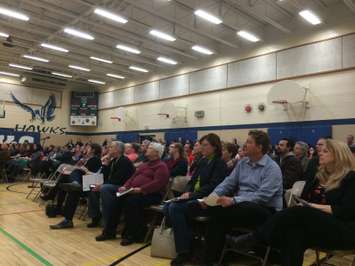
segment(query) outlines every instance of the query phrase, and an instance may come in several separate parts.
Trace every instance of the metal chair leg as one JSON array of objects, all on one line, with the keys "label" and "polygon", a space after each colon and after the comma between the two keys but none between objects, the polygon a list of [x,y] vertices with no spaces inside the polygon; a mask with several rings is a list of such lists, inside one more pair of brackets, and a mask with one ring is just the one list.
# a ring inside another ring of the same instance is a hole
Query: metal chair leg
[{"label": "metal chair leg", "polygon": [[222,266],[223,261],[226,254],[228,252],[227,245],[225,245],[225,247],[223,249],[222,253],[218,262],[218,266]]},{"label": "metal chair leg", "polygon": [[271,246],[268,246],[265,253],[263,261],[262,266],[266,266],[268,261],[269,255],[271,250]]}]

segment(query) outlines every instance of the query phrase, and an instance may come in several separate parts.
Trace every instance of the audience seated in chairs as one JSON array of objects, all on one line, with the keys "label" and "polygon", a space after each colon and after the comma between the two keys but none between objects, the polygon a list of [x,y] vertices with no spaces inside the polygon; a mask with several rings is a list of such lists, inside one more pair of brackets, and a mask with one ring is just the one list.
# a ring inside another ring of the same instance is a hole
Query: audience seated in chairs
[{"label": "audience seated in chairs", "polygon": [[134,163],[138,158],[138,156],[137,152],[134,147],[133,144],[129,143],[126,143],[125,146],[125,155],[130,161]]},{"label": "audience seated in chairs", "polygon": [[184,149],[184,146],[180,143],[171,143],[169,146],[169,157],[165,162],[167,165],[170,173],[170,177],[182,176],[186,176],[188,169],[188,163]]},{"label": "audience seated in chairs", "polygon": [[319,167],[319,160],[318,153],[321,151],[325,144],[326,140],[326,138],[321,138],[317,141],[315,149],[316,148],[314,153],[308,164],[307,169],[304,175],[304,179],[307,181],[309,180],[313,180],[315,177]]},{"label": "audience seated in chairs", "polygon": [[[105,197],[105,202],[110,200],[114,201],[115,197],[116,197],[115,193],[117,192],[119,187],[123,186],[128,179],[134,174],[135,170],[133,164],[127,157],[123,155],[125,147],[124,143],[119,141],[114,141],[110,144],[108,154],[102,158],[103,163],[104,185],[97,185],[93,188],[89,194],[88,209],[88,215],[93,221],[87,225],[90,228],[99,226],[101,218],[100,203],[100,194],[102,194],[101,197]],[[105,220],[110,219],[111,214],[106,213],[105,211],[104,216]],[[104,211],[110,209],[105,207]]]},{"label": "audience seated in chairs", "polygon": [[300,161],[302,168],[303,172],[303,176],[306,171],[308,166],[309,161],[308,156],[308,152],[309,148],[308,144],[302,141],[297,141],[294,147],[294,151],[295,157]]},{"label": "audience seated in chairs", "polygon": [[237,161],[235,158],[237,154],[238,150],[238,146],[236,144],[230,143],[226,142],[228,143],[223,143],[222,148],[222,158],[225,162],[227,166],[227,175],[229,175],[231,173],[235,166],[237,162]]},{"label": "audience seated in chairs", "polygon": [[51,229],[58,229],[73,228],[73,218],[78,204],[81,196],[83,194],[82,189],[82,179],[85,174],[90,174],[98,172],[102,166],[100,157],[101,155],[101,146],[98,144],[89,144],[86,153],[85,163],[81,166],[72,171],[65,183],[63,183],[59,188],[63,193],[59,193],[58,197],[59,196],[65,193],[63,190],[67,190],[64,208],[64,220],[59,223],[55,225],[50,226]]},{"label": "audience seated in chairs", "polygon": [[303,176],[303,172],[302,168],[301,163],[295,156],[292,151],[293,151],[294,143],[291,139],[284,138],[279,141],[277,147],[277,151],[278,157],[276,160],[280,167],[282,172],[283,178],[283,185],[285,190],[292,188],[293,184],[297,181],[302,180]]},{"label": "audience seated in chairs", "polygon": [[213,263],[221,253],[224,243],[225,234],[233,227],[240,227],[252,229],[256,228],[262,224],[277,211],[282,210],[283,204],[283,195],[282,176],[280,168],[267,154],[270,143],[267,133],[259,130],[253,130],[249,132],[246,144],[246,153],[247,157],[239,161],[232,173],[219,185],[213,190],[219,197],[216,203],[221,206],[211,207],[207,207],[204,203],[200,203],[206,208],[210,218],[207,229],[206,242],[206,248],[204,256],[204,265],[212,265]]},{"label": "audience seated in chairs", "polygon": [[169,222],[173,228],[177,257],[172,261],[171,265],[182,265],[190,259],[192,248],[192,230],[187,217],[193,213],[197,216],[199,214],[200,206],[197,200],[206,196],[211,193],[216,186],[225,178],[227,170],[226,164],[222,159],[222,147],[220,139],[216,134],[211,133],[201,138],[200,142],[201,146],[201,152],[203,157],[197,166],[190,181],[187,185],[185,193],[180,196],[178,201],[166,204],[163,211]]},{"label": "audience seated in chairs", "polygon": [[[136,242],[140,242],[144,237],[146,226],[144,222],[144,208],[161,202],[164,193],[169,180],[169,171],[165,163],[160,160],[163,153],[164,148],[161,144],[152,142],[149,146],[145,154],[148,161],[140,165],[134,174],[123,186],[119,187],[118,192],[115,188],[109,189],[101,189],[102,210],[104,221],[104,229],[101,235],[96,237],[97,242],[115,238],[117,226],[120,220],[121,213],[124,212],[124,229],[122,235],[121,245],[125,246]],[[132,191],[120,197],[116,197],[116,192],[122,193],[132,188]]]},{"label": "audience seated in chairs", "polygon": [[302,196],[307,202],[301,202],[302,206],[296,206],[284,210],[272,217],[254,233],[239,237],[235,242],[235,247],[241,249],[248,248],[259,242],[265,243],[281,250],[282,266],[302,266],[303,262],[304,253],[306,249],[311,248],[345,250],[355,249],[355,161],[347,145],[344,143],[327,139],[323,147],[319,150],[319,162],[320,166],[315,179],[307,182]]}]

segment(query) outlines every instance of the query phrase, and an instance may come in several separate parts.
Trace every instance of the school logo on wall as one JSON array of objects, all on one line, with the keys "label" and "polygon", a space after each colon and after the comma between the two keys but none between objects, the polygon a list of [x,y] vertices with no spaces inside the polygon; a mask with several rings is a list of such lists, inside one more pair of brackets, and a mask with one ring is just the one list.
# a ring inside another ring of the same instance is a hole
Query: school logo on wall
[{"label": "school logo on wall", "polygon": [[38,109],[34,109],[28,105],[25,104],[19,101],[14,95],[14,94],[10,93],[11,96],[14,102],[24,110],[30,113],[31,115],[31,121],[38,120],[42,122],[43,123],[47,121],[53,121],[55,117],[54,112],[56,108],[56,99],[54,94],[50,95],[48,100],[47,101],[43,106]]}]

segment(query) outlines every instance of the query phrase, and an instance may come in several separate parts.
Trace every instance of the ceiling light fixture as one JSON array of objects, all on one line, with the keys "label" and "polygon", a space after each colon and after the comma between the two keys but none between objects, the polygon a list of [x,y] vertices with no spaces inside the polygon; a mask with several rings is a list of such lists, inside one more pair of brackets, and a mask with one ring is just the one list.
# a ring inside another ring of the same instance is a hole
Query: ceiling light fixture
[{"label": "ceiling light fixture", "polygon": [[30,18],[26,15],[13,10],[1,7],[0,8],[0,14],[17,19],[25,21],[28,21],[29,19]]},{"label": "ceiling light fixture", "polygon": [[203,10],[199,9],[194,12],[195,15],[200,17],[214,24],[221,24],[222,22],[222,20],[215,16]]},{"label": "ceiling light fixture", "polygon": [[23,55],[24,58],[33,60],[47,63],[49,62],[49,60],[44,58],[34,56],[25,54],[26,55]]},{"label": "ceiling light fixture", "polygon": [[303,10],[299,12],[299,15],[305,19],[305,20],[313,25],[317,25],[321,23],[321,21],[319,17],[311,11],[309,10]]},{"label": "ceiling light fixture", "polygon": [[99,15],[114,21],[125,24],[126,22],[127,24],[128,20],[120,16],[105,10],[100,8],[96,8],[94,11],[95,14]]},{"label": "ceiling light fixture", "polygon": [[55,72],[51,72],[52,76],[53,75],[59,76],[67,78],[72,78],[72,75],[65,74],[63,73]]},{"label": "ceiling light fixture", "polygon": [[107,76],[118,79],[125,79],[125,77],[123,76],[109,73],[105,75],[107,75]]},{"label": "ceiling light fixture", "polygon": [[140,54],[142,52],[137,49],[129,46],[128,46],[120,44],[116,45],[116,47],[117,49],[124,50],[124,51],[136,54]]},{"label": "ceiling light fixture", "polygon": [[258,37],[251,33],[247,31],[241,30],[242,31],[238,31],[237,34],[238,35],[243,38],[247,40],[253,42],[257,42],[261,40]]},{"label": "ceiling light fixture", "polygon": [[8,38],[9,36],[9,34],[2,32],[0,32],[0,37]]},{"label": "ceiling light fixture", "polygon": [[41,45],[42,47],[58,51],[67,53],[70,51],[66,49],[58,46],[46,43],[42,43]]},{"label": "ceiling light fixture", "polygon": [[65,33],[81,38],[89,40],[94,40],[95,38],[91,35],[87,33],[71,28],[65,28],[64,31]]},{"label": "ceiling light fixture", "polygon": [[104,85],[107,83],[102,81],[92,79],[88,79],[88,82],[97,84]]},{"label": "ceiling light fixture", "polygon": [[74,65],[68,65],[68,67],[74,69],[83,71],[90,72],[91,70],[87,68],[82,67]]},{"label": "ceiling light fixture", "polygon": [[137,71],[146,73],[150,71],[148,70],[140,67],[134,66],[130,66],[129,69]]},{"label": "ceiling light fixture", "polygon": [[96,57],[91,56],[90,59],[101,62],[110,64],[114,63],[112,61]]},{"label": "ceiling light fixture", "polygon": [[158,61],[169,64],[174,65],[178,64],[176,63],[178,62],[172,59],[160,56],[157,58]]},{"label": "ceiling light fixture", "polygon": [[12,67],[23,69],[27,70],[31,70],[34,68],[26,66],[17,64],[10,63],[9,66]]},{"label": "ceiling light fixture", "polygon": [[212,55],[213,53],[214,52],[205,47],[197,45],[193,45],[195,46],[192,46],[192,50],[196,51],[200,53],[208,55]]},{"label": "ceiling light fixture", "polygon": [[149,32],[149,33],[154,36],[159,38],[162,39],[173,42],[174,41],[177,39],[172,36],[166,33],[162,32],[158,30],[154,30],[154,29]]},{"label": "ceiling light fixture", "polygon": [[0,75],[4,75],[14,77],[18,77],[21,75],[17,74],[3,71],[0,71]]}]

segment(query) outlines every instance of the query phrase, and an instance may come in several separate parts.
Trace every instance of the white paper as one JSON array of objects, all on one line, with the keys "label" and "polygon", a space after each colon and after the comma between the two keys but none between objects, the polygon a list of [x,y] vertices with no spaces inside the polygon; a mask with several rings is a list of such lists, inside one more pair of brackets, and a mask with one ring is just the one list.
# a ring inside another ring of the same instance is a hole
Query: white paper
[{"label": "white paper", "polygon": [[95,173],[97,174],[84,175],[82,179],[83,181],[83,191],[90,191],[90,185],[94,185],[99,184],[97,185],[102,185],[104,181],[103,174],[99,174]]},{"label": "white paper", "polygon": [[131,188],[127,190],[126,190],[123,192],[117,192],[116,195],[118,197],[120,197],[124,195],[129,193],[135,189]]},{"label": "white paper", "polygon": [[214,206],[218,206],[217,199],[218,201],[219,197],[216,193],[211,193],[208,197],[204,198],[203,201],[206,205],[213,207]]}]

